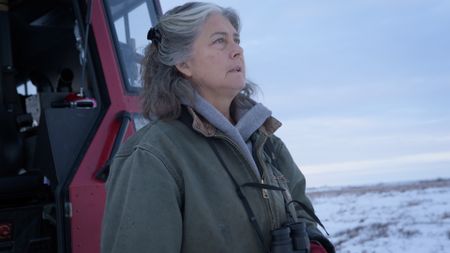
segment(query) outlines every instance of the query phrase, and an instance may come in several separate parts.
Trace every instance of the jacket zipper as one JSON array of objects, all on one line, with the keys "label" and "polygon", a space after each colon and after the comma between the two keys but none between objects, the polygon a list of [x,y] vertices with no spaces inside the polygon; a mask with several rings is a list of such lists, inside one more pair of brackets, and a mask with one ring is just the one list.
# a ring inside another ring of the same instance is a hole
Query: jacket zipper
[{"label": "jacket zipper", "polygon": [[[267,167],[266,167],[264,163],[261,162],[262,160],[260,156],[260,152],[257,150],[261,148],[264,142],[267,141],[267,136],[266,138],[262,140],[255,144],[254,150],[255,162],[262,170],[262,174],[261,178],[262,178],[261,182],[264,184],[265,183],[264,178],[264,176],[269,176]],[[270,198],[269,191],[266,189],[262,189],[263,191],[263,197],[267,199],[269,212],[270,213],[272,230],[278,228],[277,219],[274,214],[274,212],[270,203]],[[269,182],[270,184],[270,179]]]},{"label": "jacket zipper", "polygon": [[[267,200],[265,201],[268,212],[269,219],[271,224],[271,229],[273,229],[277,228],[277,227],[273,214],[272,208],[270,202],[270,197],[269,193],[267,189],[262,189],[262,198]],[[228,142],[232,147],[236,149],[246,163],[251,169],[251,166],[244,156],[241,154],[240,149],[229,137],[222,135],[217,135],[216,133],[215,137],[218,138],[222,139]],[[261,167],[263,171],[262,170],[261,176],[261,180],[258,180],[257,176],[252,172],[255,178],[263,184],[265,183],[264,176],[267,173],[263,173],[267,170],[265,168]],[[261,166],[261,164],[259,161],[259,156],[255,155],[257,156],[255,162],[257,165]]]}]

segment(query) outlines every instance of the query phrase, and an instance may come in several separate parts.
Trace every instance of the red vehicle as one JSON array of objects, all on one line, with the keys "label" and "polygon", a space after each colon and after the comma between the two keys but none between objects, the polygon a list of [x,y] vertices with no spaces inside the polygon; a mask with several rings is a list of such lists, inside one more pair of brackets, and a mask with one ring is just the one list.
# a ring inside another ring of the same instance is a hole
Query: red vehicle
[{"label": "red vehicle", "polygon": [[105,198],[104,183],[108,175],[109,159],[113,156],[121,142],[145,123],[139,112],[140,66],[148,28],[156,22],[161,12],[158,0],[94,0],[90,1],[78,0],[0,0],[0,227],[0,253],[42,253],[52,252],[99,253],[100,230]]}]

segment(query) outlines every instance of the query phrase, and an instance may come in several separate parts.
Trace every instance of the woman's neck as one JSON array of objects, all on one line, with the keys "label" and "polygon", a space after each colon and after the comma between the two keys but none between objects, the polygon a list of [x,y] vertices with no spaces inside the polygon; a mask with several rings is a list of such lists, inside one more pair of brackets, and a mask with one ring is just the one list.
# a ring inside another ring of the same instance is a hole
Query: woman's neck
[{"label": "woman's neck", "polygon": [[216,97],[209,97],[201,96],[214,107],[229,121],[230,121],[234,126],[235,122],[231,115],[231,107],[232,99],[227,99],[221,98],[223,99],[219,99]]},{"label": "woman's neck", "polygon": [[210,101],[207,99],[209,103],[211,103],[217,110],[223,114],[225,118],[227,118],[232,124],[236,124],[231,116],[230,109],[231,105],[231,101]]}]

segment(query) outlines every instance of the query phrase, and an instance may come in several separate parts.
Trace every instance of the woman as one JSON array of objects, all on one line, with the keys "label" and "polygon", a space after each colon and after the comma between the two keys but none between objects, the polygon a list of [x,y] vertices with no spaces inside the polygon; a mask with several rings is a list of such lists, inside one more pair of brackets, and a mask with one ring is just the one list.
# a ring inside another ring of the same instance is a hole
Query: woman
[{"label": "woman", "polygon": [[143,100],[144,115],[153,120],[125,143],[116,155],[107,184],[107,197],[102,236],[102,252],[281,252],[280,247],[287,243],[289,248],[294,247],[290,241],[282,242],[283,233],[290,239],[289,230],[295,230],[296,225],[303,229],[304,237],[299,236],[300,247],[311,248],[311,252],[334,252],[333,246],[317,229],[315,216],[310,202],[305,195],[305,179],[295,164],[284,144],[272,133],[281,125],[262,104],[256,103],[250,98],[254,87],[246,81],[243,51],[239,44],[239,19],[234,10],[207,3],[188,3],[170,10],[162,16],[158,24],[149,31],[148,38],[153,42],[146,49],[143,72],[144,87]]}]

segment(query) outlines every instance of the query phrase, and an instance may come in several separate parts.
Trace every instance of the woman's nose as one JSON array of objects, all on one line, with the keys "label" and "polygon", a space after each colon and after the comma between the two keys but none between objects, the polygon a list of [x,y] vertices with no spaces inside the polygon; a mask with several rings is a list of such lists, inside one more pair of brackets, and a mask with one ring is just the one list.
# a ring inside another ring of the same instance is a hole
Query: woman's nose
[{"label": "woman's nose", "polygon": [[238,43],[234,43],[233,46],[233,48],[231,52],[231,58],[242,57],[243,55],[243,49]]}]

